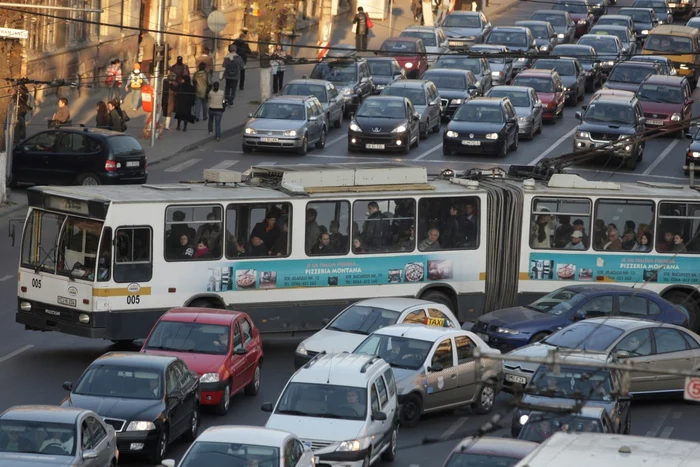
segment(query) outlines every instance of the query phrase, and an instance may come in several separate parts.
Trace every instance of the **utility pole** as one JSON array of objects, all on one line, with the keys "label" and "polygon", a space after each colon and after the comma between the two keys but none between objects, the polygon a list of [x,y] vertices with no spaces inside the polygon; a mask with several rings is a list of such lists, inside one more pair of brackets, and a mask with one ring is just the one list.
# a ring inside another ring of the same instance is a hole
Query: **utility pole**
[{"label": "utility pole", "polygon": [[319,51],[318,58],[320,59],[324,57],[330,42],[332,29],[332,8],[333,0],[322,0],[321,11],[321,15],[319,27],[319,37],[318,41],[319,47]]},{"label": "utility pole", "polygon": [[[159,0],[159,10],[157,24],[157,41],[154,52],[154,64],[155,62],[154,77],[151,123],[151,137],[150,146],[154,148],[157,128],[158,107],[162,104],[162,91],[163,79],[161,76],[161,72],[165,72],[165,68],[167,63],[167,48],[164,42],[165,5],[165,0]],[[162,53],[162,59],[159,60],[159,53]]]}]

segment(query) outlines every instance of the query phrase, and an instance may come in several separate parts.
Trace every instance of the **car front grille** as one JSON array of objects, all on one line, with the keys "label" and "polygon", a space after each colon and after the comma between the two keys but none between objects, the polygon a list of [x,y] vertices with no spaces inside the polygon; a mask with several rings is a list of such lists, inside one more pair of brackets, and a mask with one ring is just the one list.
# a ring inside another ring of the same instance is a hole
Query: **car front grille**
[{"label": "car front grille", "polygon": [[110,425],[114,428],[115,432],[121,432],[124,428],[124,426],[126,422],[126,420],[115,419],[109,418],[103,418],[104,422]]},{"label": "car front grille", "polygon": [[308,445],[309,444],[312,451],[316,452],[317,451],[325,448],[331,445],[333,443],[331,442],[322,441],[314,440],[304,440],[304,444]]},{"label": "car front grille", "polygon": [[511,364],[503,363],[503,368],[507,370],[516,371],[518,371],[522,373],[527,373],[531,374],[535,372],[534,371],[529,369],[524,369],[520,367],[518,363]]},{"label": "car front grille", "polygon": [[257,136],[265,137],[272,136],[284,136],[285,131],[283,130],[259,130],[255,132]]},{"label": "car front grille", "polygon": [[473,330],[476,331],[481,331],[485,332],[486,331],[488,327],[487,323],[481,322],[482,321],[477,321],[474,325]]},{"label": "car front grille", "polygon": [[652,119],[664,119],[668,118],[668,115],[662,114],[645,113],[644,116],[645,118]]},{"label": "car front grille", "polygon": [[441,104],[443,109],[447,107],[449,102],[449,100],[447,99],[441,99]]},{"label": "car front grille", "polygon": [[620,137],[622,135],[616,134],[595,133],[591,133],[591,139],[599,141],[617,141]]}]

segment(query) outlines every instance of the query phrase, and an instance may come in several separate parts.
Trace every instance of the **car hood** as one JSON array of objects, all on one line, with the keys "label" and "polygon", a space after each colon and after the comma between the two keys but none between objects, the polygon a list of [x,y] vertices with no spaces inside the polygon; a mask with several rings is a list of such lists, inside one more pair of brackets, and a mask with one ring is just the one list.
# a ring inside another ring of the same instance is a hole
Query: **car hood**
[{"label": "car hood", "polygon": [[426,52],[429,54],[439,54],[441,51],[440,47],[436,46],[426,46]]},{"label": "car hood", "polygon": [[262,119],[252,118],[247,122],[246,127],[253,128],[258,131],[275,130],[281,130],[296,129],[302,127],[306,122],[303,120],[269,119]]},{"label": "car hood", "polygon": [[281,430],[293,433],[303,440],[319,440],[337,442],[356,439],[361,432],[366,422],[363,420],[345,420],[277,414],[273,413],[269,418],[265,426],[267,428]]},{"label": "car hood", "polygon": [[450,89],[438,89],[439,94],[441,98],[448,99],[468,99],[470,96],[468,90]]},{"label": "car hood", "polygon": [[[513,356],[514,357],[527,357],[542,358],[546,357],[549,351],[556,348],[547,344],[537,343],[533,344],[529,344],[512,351],[506,353],[505,357]],[[519,367],[523,370],[534,372],[539,367],[539,363],[514,361],[504,360],[502,365],[512,367]]]},{"label": "car hood", "polygon": [[330,354],[333,353],[352,352],[369,336],[346,332],[342,332],[326,329],[322,329],[302,342],[307,351],[316,352],[326,351]]},{"label": "car hood", "polygon": [[540,101],[544,103],[549,103],[555,100],[555,93],[540,92],[536,92],[536,94]]},{"label": "car hood", "polygon": [[382,85],[386,86],[394,81],[393,76],[387,75],[372,75],[373,81],[376,87],[378,85]]},{"label": "car hood", "polygon": [[604,88],[616,90],[623,90],[633,92],[637,92],[641,84],[625,82],[617,81],[613,81],[607,80]]},{"label": "car hood", "polygon": [[66,467],[71,466],[74,459],[72,456],[61,456],[41,454],[23,453],[14,453],[2,452],[0,455],[0,465],[16,467],[38,467],[57,466]]},{"label": "car hood", "polygon": [[155,355],[172,356],[176,357],[184,361],[189,369],[195,372],[201,376],[206,373],[218,372],[224,363],[226,355],[199,354],[186,352],[164,351],[146,349],[141,351],[143,353]]},{"label": "car hood", "polygon": [[503,71],[506,67],[506,65],[505,64],[497,63],[490,63],[490,68],[492,72],[496,71],[494,72]]},{"label": "car hood", "polygon": [[398,394],[401,395],[407,394],[419,387],[420,385],[419,379],[424,375],[422,369],[413,370],[409,369],[397,368],[392,366],[392,368],[396,382]]},{"label": "car hood", "polygon": [[355,118],[355,121],[365,133],[373,134],[373,129],[379,128],[381,130],[374,133],[389,133],[402,124],[407,124],[406,119],[391,119],[387,118],[365,117],[359,116]]},{"label": "car hood", "polygon": [[507,47],[510,52],[525,52],[530,48],[527,46],[520,46],[508,45],[506,44]]},{"label": "car hood", "polygon": [[120,419],[129,421],[140,420],[150,421],[155,420],[164,408],[164,402],[160,400],[134,399],[109,397],[92,396],[76,394],[71,394],[64,404],[70,406],[94,411],[96,413],[102,417]]},{"label": "car hood", "polygon": [[634,23],[635,32],[640,32],[644,30],[649,30],[653,29],[651,23],[641,22],[639,22],[635,20]]},{"label": "car hood", "polygon": [[447,129],[450,130],[465,133],[498,133],[504,128],[504,123],[469,122],[453,121],[448,124]]},{"label": "car hood", "polygon": [[416,112],[420,114],[422,119],[427,116],[427,110],[430,108],[426,105],[414,105],[414,108]]},{"label": "car hood", "polygon": [[560,79],[561,79],[563,85],[568,88],[574,86],[577,82],[576,76],[564,75],[560,75]]},{"label": "car hood", "polygon": [[669,116],[675,113],[681,113],[683,109],[683,104],[660,103],[649,101],[640,101],[641,106],[644,113],[657,114],[668,114]]},{"label": "car hood", "polygon": [[570,11],[570,15],[572,19],[576,22],[582,19],[588,19],[588,14],[580,13],[571,13]]},{"label": "car hood", "polygon": [[529,107],[514,107],[517,116],[520,117],[528,117],[533,115],[533,109]]},{"label": "car hood", "polygon": [[483,31],[481,28],[471,28],[451,27],[443,28],[446,37],[455,39],[460,38],[474,37],[482,35]]},{"label": "car hood", "polygon": [[635,129],[632,125],[597,122],[585,121],[576,128],[580,131],[592,132],[610,134],[630,135],[635,133]]},{"label": "car hood", "polygon": [[539,47],[544,45],[548,45],[552,42],[551,41],[550,39],[542,38],[535,38],[535,45]]},{"label": "car hood", "polygon": [[566,25],[553,25],[553,27],[556,33],[558,34],[562,34],[566,35],[569,31],[569,27]]},{"label": "car hood", "polygon": [[540,312],[523,307],[514,307],[493,311],[482,316],[477,320],[489,325],[504,326],[509,326],[534,322],[538,322],[538,325],[544,325],[546,321],[555,320],[558,316]]},{"label": "car hood", "polygon": [[583,61],[579,60],[579,62],[582,68],[587,72],[591,71],[594,67],[594,62],[592,61]]}]

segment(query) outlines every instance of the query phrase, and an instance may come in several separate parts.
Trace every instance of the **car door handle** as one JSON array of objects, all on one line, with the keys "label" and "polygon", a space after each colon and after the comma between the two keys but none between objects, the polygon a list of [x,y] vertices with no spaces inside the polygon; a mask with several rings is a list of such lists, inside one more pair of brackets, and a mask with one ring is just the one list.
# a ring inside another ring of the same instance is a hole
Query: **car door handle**
[{"label": "car door handle", "polygon": [[457,378],[457,374],[455,373],[454,372],[451,376],[452,379],[456,379]]}]

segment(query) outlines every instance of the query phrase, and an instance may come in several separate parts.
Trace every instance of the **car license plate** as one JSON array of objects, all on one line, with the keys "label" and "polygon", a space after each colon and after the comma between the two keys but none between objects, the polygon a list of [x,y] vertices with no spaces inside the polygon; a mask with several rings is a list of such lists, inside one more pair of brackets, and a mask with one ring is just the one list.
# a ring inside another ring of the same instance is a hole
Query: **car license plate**
[{"label": "car license plate", "polygon": [[126,167],[138,167],[140,166],[140,162],[138,161],[127,161],[126,163]]},{"label": "car license plate", "polygon": [[270,142],[272,143],[279,142],[279,138],[262,137],[261,140],[263,142]]},{"label": "car license plate", "polygon": [[443,327],[445,322],[445,318],[434,318],[431,317],[427,318],[426,323],[427,325],[432,326]]},{"label": "car license plate", "polygon": [[599,143],[595,143],[595,146],[596,148],[601,147],[608,146],[609,144],[610,143],[600,142]]},{"label": "car license plate", "polygon": [[486,334],[481,333],[477,333],[477,336],[481,338],[484,342],[489,342],[489,336]]},{"label": "car license plate", "polygon": [[385,149],[385,145],[383,144],[366,144],[366,148],[369,149]]},{"label": "car license plate", "polygon": [[664,124],[663,120],[646,120],[646,122],[648,125],[661,126]]},{"label": "car license plate", "polygon": [[527,383],[527,379],[524,377],[509,374],[505,374],[505,379],[506,381],[524,385]]},{"label": "car license plate", "polygon": [[463,145],[470,146],[480,146],[482,142],[478,141],[468,140],[463,140],[462,143]]},{"label": "car license plate", "polygon": [[464,44],[464,42],[456,41],[450,41],[449,44],[449,46],[463,46]]}]

